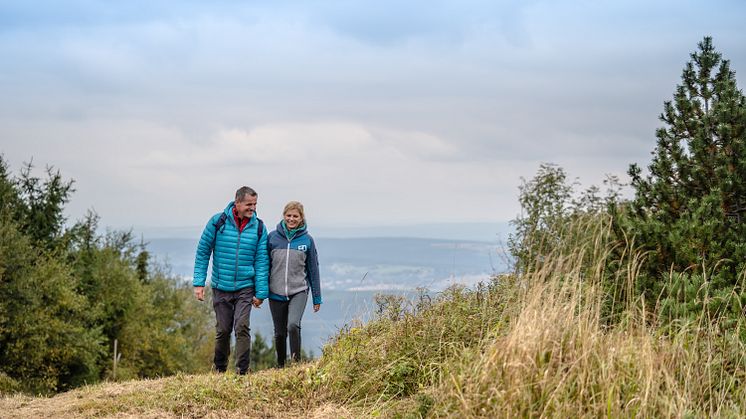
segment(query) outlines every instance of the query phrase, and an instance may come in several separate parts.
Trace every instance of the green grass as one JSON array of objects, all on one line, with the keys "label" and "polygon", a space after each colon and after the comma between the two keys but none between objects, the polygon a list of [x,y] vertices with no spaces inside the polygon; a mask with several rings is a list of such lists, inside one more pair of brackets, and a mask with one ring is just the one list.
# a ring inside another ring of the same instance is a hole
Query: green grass
[{"label": "green grass", "polygon": [[[603,225],[578,225],[567,243],[542,259],[536,268],[519,277],[506,275],[471,289],[457,287],[410,302],[393,297],[380,297],[377,317],[366,325],[349,325],[324,348],[321,359],[280,370],[264,371],[244,377],[231,374],[181,375],[161,379],[90,386],[49,398],[10,396],[0,400],[2,416],[159,417],[291,417],[303,415],[317,417],[735,417],[746,417],[746,348],[737,335],[743,324],[723,328],[718,320],[700,319],[660,327],[656,315],[631,296],[615,308],[615,322],[609,322],[607,303],[614,291],[605,285],[610,281],[625,287],[634,280],[641,256],[630,251],[618,252],[622,259],[612,262]],[[620,267],[611,275],[604,270],[611,262]]]}]

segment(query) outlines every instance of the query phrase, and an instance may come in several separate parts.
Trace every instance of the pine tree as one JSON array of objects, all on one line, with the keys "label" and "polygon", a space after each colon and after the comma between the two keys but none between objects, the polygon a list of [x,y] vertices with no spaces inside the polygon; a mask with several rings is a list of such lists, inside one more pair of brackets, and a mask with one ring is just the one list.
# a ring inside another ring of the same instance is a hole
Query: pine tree
[{"label": "pine tree", "polygon": [[109,231],[104,235],[97,234],[99,217],[92,210],[71,228],[65,228],[64,206],[70,196],[72,181],[63,180],[58,172],[47,169],[47,178],[42,180],[31,175],[31,165],[27,164],[18,177],[12,176],[0,154],[0,296],[0,392],[14,390],[45,394],[69,389],[105,378],[111,378],[113,341],[118,341],[118,353],[124,354],[117,366],[116,379],[165,376],[179,372],[207,371],[210,366],[205,350],[212,347],[209,330],[210,306],[194,300],[191,286],[150,261],[145,242],[136,244],[130,232]]},{"label": "pine tree", "polygon": [[51,167],[46,167],[47,178],[43,181],[38,177],[32,175],[33,163],[27,163],[21,172],[21,177],[16,181],[22,204],[17,209],[17,217],[24,233],[28,235],[38,244],[42,245],[48,249],[53,249],[59,244],[59,240],[63,234],[65,221],[64,208],[74,190],[72,180],[65,181],[58,170],[56,171]]},{"label": "pine tree", "polygon": [[683,70],[682,83],[677,86],[672,101],[666,101],[660,119],[665,125],[656,131],[657,143],[646,177],[635,163],[628,168],[636,194],[629,206],[629,217],[623,222],[635,236],[635,241],[648,251],[646,280],[640,283],[641,289],[654,299],[664,287],[671,271],[707,278],[708,292],[715,294],[720,291],[727,293],[733,290],[746,264],[746,102],[736,83],[735,74],[714,47],[710,37],[705,37]]},{"label": "pine tree", "polygon": [[150,254],[147,250],[147,245],[142,237],[139,246],[139,251],[136,258],[136,270],[138,278],[141,283],[149,283],[149,266]]}]

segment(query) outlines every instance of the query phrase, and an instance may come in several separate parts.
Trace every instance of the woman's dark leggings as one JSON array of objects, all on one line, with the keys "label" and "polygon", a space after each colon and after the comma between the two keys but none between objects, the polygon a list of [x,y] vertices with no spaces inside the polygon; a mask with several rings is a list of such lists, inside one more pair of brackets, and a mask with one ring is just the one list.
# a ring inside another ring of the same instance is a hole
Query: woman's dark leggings
[{"label": "woman's dark leggings", "polygon": [[295,361],[300,361],[301,339],[301,321],[307,301],[308,295],[307,291],[304,291],[290,296],[289,301],[277,301],[270,299],[269,303],[274,325],[274,342],[276,350],[278,367],[284,367],[287,355],[286,343],[289,334],[291,358]]}]

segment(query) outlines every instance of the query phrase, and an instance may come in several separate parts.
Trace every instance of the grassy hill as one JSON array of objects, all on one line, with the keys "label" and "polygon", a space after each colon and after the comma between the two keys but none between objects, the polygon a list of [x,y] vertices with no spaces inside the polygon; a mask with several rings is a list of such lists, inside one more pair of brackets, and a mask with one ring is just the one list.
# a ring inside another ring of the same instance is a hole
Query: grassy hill
[{"label": "grassy hill", "polygon": [[[623,417],[746,416],[746,347],[734,331],[741,327],[722,324],[718,319],[702,318],[663,324],[642,302],[627,300],[612,322],[608,316],[609,282],[629,286],[635,277],[640,255],[622,251],[622,260],[610,261],[611,254],[601,240],[589,240],[567,251],[561,250],[543,259],[540,267],[523,277],[502,276],[472,289],[454,288],[410,302],[395,296],[379,298],[377,317],[366,325],[349,325],[326,347],[320,360],[280,370],[263,371],[243,378],[232,374],[182,375],[160,379],[95,385],[48,398],[8,396],[0,400],[1,417],[88,417],[92,416],[135,417],[398,417],[448,416],[467,417]],[[627,268],[615,270],[612,278],[603,270],[612,262]]]},{"label": "grassy hill", "polygon": [[352,417],[353,412],[343,407],[311,399],[302,400],[301,396],[314,396],[307,392],[292,394],[299,386],[297,380],[303,382],[309,366],[301,365],[282,371],[264,371],[248,377],[229,374],[180,375],[159,379],[100,384],[71,391],[49,398],[36,398],[18,395],[3,398],[0,402],[1,417],[19,418],[44,417],[213,417],[236,418],[278,416],[296,417],[306,415],[313,417]]}]

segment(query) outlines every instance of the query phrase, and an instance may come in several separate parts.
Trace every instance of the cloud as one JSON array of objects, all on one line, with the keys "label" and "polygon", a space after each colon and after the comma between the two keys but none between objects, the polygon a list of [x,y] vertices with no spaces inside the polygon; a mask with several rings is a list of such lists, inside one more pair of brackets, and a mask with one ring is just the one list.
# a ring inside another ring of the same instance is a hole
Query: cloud
[{"label": "cloud", "polygon": [[741,3],[718,3],[718,7],[679,7],[679,3],[605,2],[590,4],[538,1],[400,2],[322,1],[311,4],[292,1],[218,2],[70,2],[5,2],[0,5],[0,133],[2,151],[15,167],[32,156],[38,164],[53,164],[78,181],[70,211],[79,214],[93,205],[110,224],[196,225],[225,203],[238,185],[249,184],[261,191],[260,213],[277,214],[287,199],[303,199],[316,223],[361,225],[510,219],[519,211],[516,199],[520,177],[531,177],[541,161],[557,162],[586,184],[600,181],[606,171],[623,175],[629,162],[647,163],[662,102],[670,98],[686,58],[704,34],[710,34],[739,75],[746,74]]},{"label": "cloud", "polygon": [[338,122],[293,123],[289,122],[264,125],[248,130],[236,128],[223,129],[216,133],[205,143],[192,143],[185,140],[177,146],[146,151],[140,167],[147,169],[170,169],[201,168],[210,169],[229,166],[254,165],[270,166],[275,165],[296,165],[310,162],[322,166],[344,165],[344,161],[351,161],[353,165],[360,165],[362,160],[374,161],[378,164],[444,160],[459,152],[454,145],[431,134],[420,132],[405,132],[383,129],[369,129],[359,124]]}]

